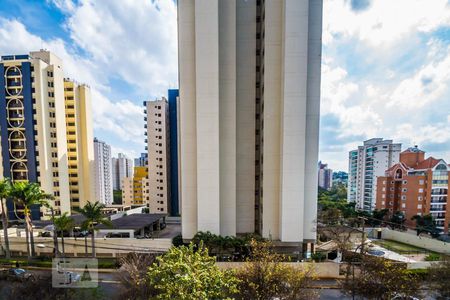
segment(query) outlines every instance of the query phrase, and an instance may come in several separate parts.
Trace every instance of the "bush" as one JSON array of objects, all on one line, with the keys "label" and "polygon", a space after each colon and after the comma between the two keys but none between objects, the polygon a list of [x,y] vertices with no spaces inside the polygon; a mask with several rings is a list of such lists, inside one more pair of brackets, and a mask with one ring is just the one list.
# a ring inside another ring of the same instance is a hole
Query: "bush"
[{"label": "bush", "polygon": [[436,253],[431,253],[425,257],[425,261],[437,261],[441,260],[441,255]]},{"label": "bush", "polygon": [[221,271],[215,263],[215,258],[209,256],[207,249],[201,243],[198,250],[194,252],[194,245],[191,243],[189,247],[183,246],[177,247],[173,247],[165,254],[156,258],[156,262],[149,268],[148,275],[148,281],[150,285],[156,292],[156,299],[162,299],[166,300],[173,299],[185,300],[196,299],[230,299],[228,297],[237,292],[237,285],[238,281],[234,275],[234,272],[229,270]]},{"label": "bush", "polygon": [[324,261],[327,257],[325,253],[320,252],[316,252],[311,255],[311,257],[315,262],[319,262]]},{"label": "bush", "polygon": [[183,239],[181,234],[180,234],[176,236],[172,239],[172,242],[173,246],[178,247],[184,245]]},{"label": "bush", "polygon": [[266,241],[260,242],[253,240],[250,243],[251,253],[243,268],[238,271],[237,276],[240,281],[238,288],[239,292],[236,298],[241,299],[269,300],[274,299],[314,299],[317,295],[310,287],[313,276],[311,266],[302,270],[284,263],[285,257],[274,252],[271,243]]}]

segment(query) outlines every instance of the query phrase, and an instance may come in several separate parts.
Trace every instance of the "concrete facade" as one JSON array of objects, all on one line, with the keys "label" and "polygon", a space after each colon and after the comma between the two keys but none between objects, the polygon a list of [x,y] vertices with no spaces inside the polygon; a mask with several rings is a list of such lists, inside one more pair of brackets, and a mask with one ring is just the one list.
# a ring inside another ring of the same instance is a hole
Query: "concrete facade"
[{"label": "concrete facade", "polygon": [[119,153],[117,158],[112,158],[112,168],[113,186],[113,190],[121,190],[122,182],[125,177],[133,177],[133,160],[128,158],[123,154]]},{"label": "concrete facade", "polygon": [[318,186],[323,189],[330,190],[332,186],[332,180],[333,170],[329,169],[327,164],[323,164],[322,162],[319,162],[318,167]]},{"label": "concrete facade", "polygon": [[405,224],[412,227],[415,226],[415,221],[411,220],[413,216],[418,215],[422,216],[431,214],[435,222],[438,229],[447,233],[450,220],[450,202],[448,198],[448,192],[449,188],[448,181],[450,168],[444,160],[431,157],[425,159],[425,152],[421,151],[416,146],[403,151],[400,155],[400,162],[385,171],[384,176],[378,177],[376,204],[376,209],[389,209],[391,215],[398,211],[402,212],[405,218]]},{"label": "concrete facade", "polygon": [[348,202],[356,202],[356,209],[371,212],[375,207],[376,202],[377,180],[377,176],[383,176],[386,170],[398,162],[401,149],[401,143],[395,143],[391,140],[384,140],[381,138],[374,138],[363,142],[363,146],[359,146],[358,149],[349,152],[348,195]]},{"label": "concrete facade", "polygon": [[95,201],[95,188],[93,185],[93,178],[95,163],[93,139],[92,114],[90,89],[87,85],[81,84],[69,79],[64,79],[64,86],[66,122],[67,144],[69,175],[69,181],[71,208],[83,207],[89,201]]},{"label": "concrete facade", "polygon": [[[55,196],[55,201],[51,202],[56,214],[67,212],[81,200],[83,192],[88,194],[91,186],[88,169],[93,159],[92,147],[88,142],[73,152],[73,137],[84,141],[89,138],[91,127],[90,101],[88,88],[82,84],[69,101],[64,77],[62,61],[49,51],[41,50],[32,52],[28,55],[16,55],[2,56],[0,62],[0,139],[1,143],[0,178],[7,177],[15,181],[24,181],[37,182],[45,192]],[[22,218],[22,212],[20,208],[14,209],[13,203],[7,202],[8,216],[11,220]],[[32,208],[31,214],[33,219],[38,219],[50,213],[36,206]],[[73,169],[72,161],[77,161],[80,166],[78,170]],[[79,186],[78,190],[72,186],[73,181],[78,181]],[[75,179],[75,175],[79,178],[86,178],[87,181]]]},{"label": "concrete facade", "polygon": [[161,100],[153,101],[146,101],[146,134],[147,138],[148,162],[149,198],[148,205],[149,203],[150,213],[168,213],[170,210],[170,160],[169,115],[169,105],[167,99],[163,97]]},{"label": "concrete facade", "polygon": [[122,206],[145,206],[149,207],[150,197],[150,186],[148,176],[148,171],[147,167],[134,167],[134,172],[133,177],[125,177],[122,181],[122,187],[121,185],[122,193]]},{"label": "concrete facade", "polygon": [[232,1],[180,0],[178,5],[180,102],[180,150],[182,222],[183,237],[189,239],[198,231],[210,231],[216,234],[227,235],[256,232],[264,237],[285,242],[306,242],[315,240],[317,184],[317,170],[319,114],[322,16],[322,0],[295,0],[272,1],[240,0]]},{"label": "concrete facade", "polygon": [[111,205],[113,202],[113,187],[112,170],[111,147],[104,142],[94,138],[94,144],[95,166],[94,176],[95,188],[95,200],[102,203],[106,205]]}]

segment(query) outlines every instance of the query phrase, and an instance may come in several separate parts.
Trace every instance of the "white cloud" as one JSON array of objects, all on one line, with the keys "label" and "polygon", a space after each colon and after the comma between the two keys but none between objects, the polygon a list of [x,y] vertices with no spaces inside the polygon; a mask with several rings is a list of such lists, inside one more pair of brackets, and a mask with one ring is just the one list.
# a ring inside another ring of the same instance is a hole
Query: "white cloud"
[{"label": "white cloud", "polygon": [[107,78],[96,66],[94,62],[88,59],[80,57],[67,45],[61,39],[45,40],[28,32],[23,24],[15,20],[9,20],[0,18],[0,39],[2,42],[0,45],[0,53],[5,54],[17,54],[26,53],[43,48],[50,50],[63,60],[63,66],[66,75],[80,82],[85,82],[91,86],[94,125],[95,129],[103,130],[112,134],[117,138],[115,142],[135,142],[144,145],[143,124],[143,108],[127,100],[113,102],[104,95],[104,91],[107,90]]},{"label": "white cloud", "polygon": [[[389,107],[398,107],[405,110],[409,110],[424,107],[441,98],[448,90],[448,84],[450,80],[450,47],[447,47],[441,50],[441,54],[445,54],[448,55],[439,61],[432,60],[422,67],[411,77],[401,81],[397,88],[393,91],[388,104]],[[434,52],[433,48],[429,51]]]},{"label": "white cloud", "polygon": [[348,1],[336,0],[324,1],[324,28],[323,39],[325,44],[329,44],[333,42],[335,36],[342,36],[347,38],[354,37],[374,47],[386,46],[403,38],[414,33],[421,32],[430,32],[441,26],[450,24],[450,8],[447,0],[435,0],[431,1],[427,0],[372,0],[371,6],[366,10],[356,12],[350,9],[350,5]]},{"label": "white cloud", "polygon": [[[65,2],[72,3],[70,10],[64,10],[67,14],[66,26],[73,41],[89,55],[91,60],[106,73],[113,74],[153,97],[165,95],[169,86],[177,83],[177,18],[176,5],[174,1],[124,0],[84,0],[74,6],[72,2],[59,0],[54,3]],[[57,4],[59,8],[62,4]]]}]

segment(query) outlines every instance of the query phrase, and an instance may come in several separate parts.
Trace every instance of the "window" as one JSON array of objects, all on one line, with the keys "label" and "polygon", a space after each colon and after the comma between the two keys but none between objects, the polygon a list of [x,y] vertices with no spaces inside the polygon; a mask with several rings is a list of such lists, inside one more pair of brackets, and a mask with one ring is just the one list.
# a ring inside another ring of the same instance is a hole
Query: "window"
[{"label": "window", "polygon": [[406,201],[406,197],[407,196],[403,195],[401,196],[401,200]]},{"label": "window", "polygon": [[417,209],[422,209],[422,204],[418,204],[417,207]]},{"label": "window", "polygon": [[407,188],[403,188],[402,191],[403,192],[407,192]]},{"label": "window", "polygon": [[423,193],[423,188],[420,188],[419,191],[419,193]]},{"label": "window", "polygon": [[418,199],[418,201],[422,201],[423,197],[421,196],[419,196]]},{"label": "window", "polygon": [[406,203],[402,203],[402,208],[406,208]]}]

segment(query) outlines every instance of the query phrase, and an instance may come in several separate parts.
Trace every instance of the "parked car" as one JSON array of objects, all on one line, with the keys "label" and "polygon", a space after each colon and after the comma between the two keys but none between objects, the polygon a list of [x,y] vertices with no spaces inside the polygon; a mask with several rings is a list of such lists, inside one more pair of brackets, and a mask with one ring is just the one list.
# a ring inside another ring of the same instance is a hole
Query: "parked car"
[{"label": "parked car", "polygon": [[73,236],[76,237],[85,237],[89,235],[89,232],[87,231],[75,231],[74,229],[73,234]]},{"label": "parked car", "polygon": [[19,268],[13,268],[9,269],[6,269],[0,270],[0,278],[3,279],[14,281],[24,281],[29,280],[33,278],[33,274],[23,269]]},{"label": "parked car", "polygon": [[45,231],[41,232],[41,237],[52,237],[52,233],[49,231]]}]

